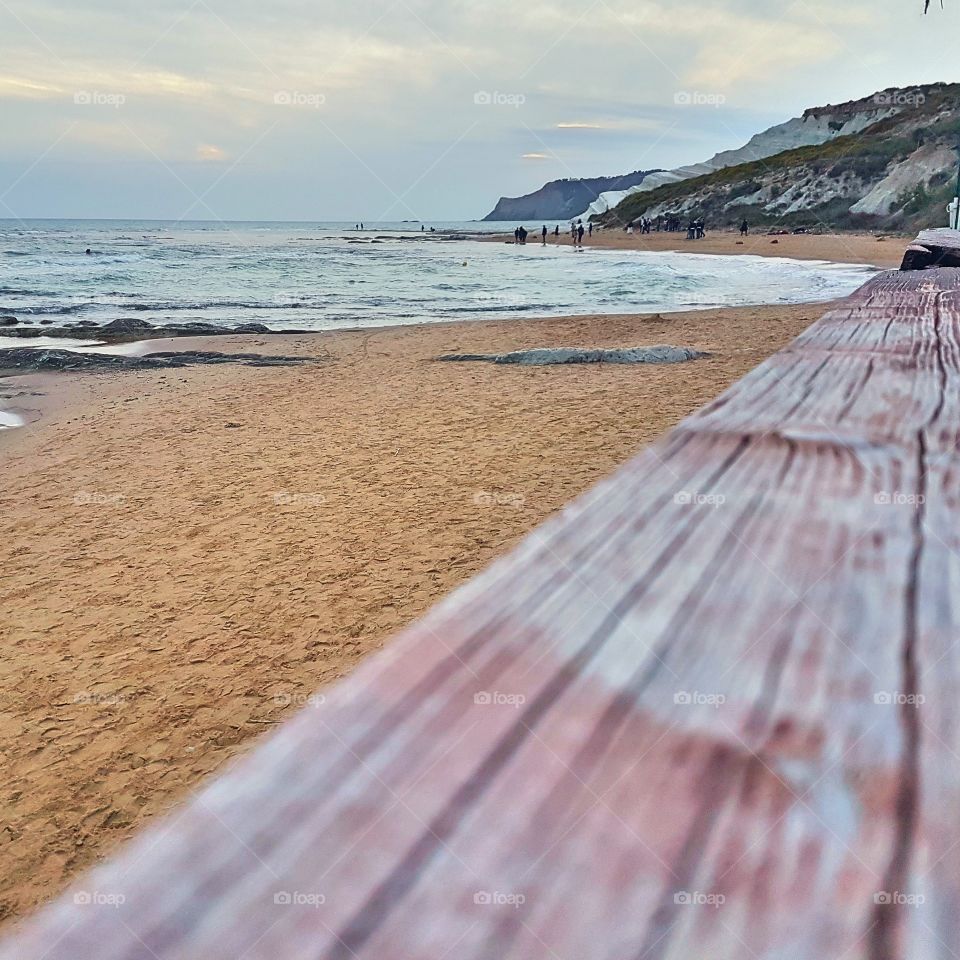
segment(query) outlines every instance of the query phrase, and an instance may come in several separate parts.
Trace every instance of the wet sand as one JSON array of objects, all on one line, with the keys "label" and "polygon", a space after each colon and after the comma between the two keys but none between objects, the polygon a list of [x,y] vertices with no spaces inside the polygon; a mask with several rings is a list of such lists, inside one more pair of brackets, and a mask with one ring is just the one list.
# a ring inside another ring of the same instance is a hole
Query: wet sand
[{"label": "wet sand", "polygon": [[[321,362],[306,367],[258,368],[227,366],[161,371],[13,378],[0,386],[42,417],[20,430],[0,431],[0,567],[3,571],[0,675],[4,826],[0,836],[0,911],[13,918],[60,891],[68,880],[173,803],[321,687],[343,676],[393,634],[597,480],[797,335],[824,311],[824,305],[727,309],[676,314],[448,324],[307,336],[227,338],[202,343],[208,349],[309,355]],[[537,368],[431,362],[443,352],[497,353],[540,346],[612,347],[657,344],[695,347],[714,356],[673,366],[593,366]]]},{"label": "wet sand", "polygon": [[[680,233],[627,234],[621,229],[610,228],[594,232],[593,238],[585,235],[584,244],[586,248],[615,249],[629,249],[707,254],[785,257],[802,260],[819,260],[855,264],[865,264],[885,268],[899,267],[906,244],[913,239],[892,235],[854,234],[843,233],[815,235],[810,234],[771,236],[755,233],[742,238],[736,232],[710,232],[703,240],[689,241]],[[561,229],[560,238],[549,236],[547,243],[571,246],[571,239]],[[530,228],[528,244],[540,242],[538,228]],[[501,235],[497,239],[501,242],[512,238]]]}]

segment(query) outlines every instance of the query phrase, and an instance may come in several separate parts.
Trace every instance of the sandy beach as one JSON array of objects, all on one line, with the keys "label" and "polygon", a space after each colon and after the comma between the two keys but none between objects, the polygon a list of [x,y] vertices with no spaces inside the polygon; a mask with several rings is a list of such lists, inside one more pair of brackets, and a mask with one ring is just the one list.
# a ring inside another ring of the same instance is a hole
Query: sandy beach
[{"label": "sandy beach", "polygon": [[[803,330],[826,309],[821,305],[758,307],[674,314],[446,324],[291,337],[227,338],[204,348],[309,355],[316,365],[263,369],[229,366],[171,371],[19,378],[0,382],[42,417],[23,429],[0,433],[0,564],[4,570],[1,746],[5,770],[0,903],[8,920],[42,901],[303,703],[547,517]],[[713,357],[675,366],[595,366],[540,368],[431,362],[447,352],[500,352],[534,346],[614,346],[664,343],[697,347]]]},{"label": "sandy beach", "polygon": [[[609,228],[596,231],[592,237],[585,237],[584,242],[587,248],[614,249],[633,249],[649,251],[728,255],[748,255],[871,265],[883,268],[899,268],[906,244],[912,239],[904,236],[843,233],[768,236],[764,233],[753,233],[742,239],[736,232],[708,232],[704,239],[689,242],[681,233],[626,234],[622,229]],[[527,229],[531,231],[528,244],[540,242],[537,226],[527,225]],[[572,242],[562,227],[558,242],[568,247]],[[550,235],[547,243],[554,244],[558,239]]]}]

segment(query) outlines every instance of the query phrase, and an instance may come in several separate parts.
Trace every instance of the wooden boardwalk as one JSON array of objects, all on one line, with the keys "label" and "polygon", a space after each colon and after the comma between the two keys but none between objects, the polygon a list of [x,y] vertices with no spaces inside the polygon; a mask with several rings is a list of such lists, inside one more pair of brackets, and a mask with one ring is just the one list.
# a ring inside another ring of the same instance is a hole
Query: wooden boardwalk
[{"label": "wooden boardwalk", "polygon": [[258,749],[27,924],[0,949],[2,960],[770,960],[940,960],[960,954],[960,270],[880,274],[840,307],[533,535],[260,745]]}]

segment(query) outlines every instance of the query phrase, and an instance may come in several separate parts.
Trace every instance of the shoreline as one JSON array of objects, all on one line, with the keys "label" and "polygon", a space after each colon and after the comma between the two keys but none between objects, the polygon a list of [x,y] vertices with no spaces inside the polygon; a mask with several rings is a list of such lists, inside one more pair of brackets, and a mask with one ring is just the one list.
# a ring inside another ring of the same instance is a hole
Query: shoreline
[{"label": "shoreline", "polygon": [[[913,240],[912,236],[893,234],[838,233],[770,235],[763,233],[753,233],[742,239],[735,231],[708,232],[704,239],[687,241],[682,233],[627,234],[621,228],[603,228],[595,231],[592,237],[584,236],[585,249],[635,250],[644,252],[683,253],[729,256],[747,255],[844,264],[873,266],[879,269],[894,269],[900,266],[904,249]],[[548,235],[548,245],[572,246],[570,236],[561,229],[559,238]],[[488,242],[513,243],[510,234],[496,234],[483,238]],[[539,235],[531,229],[526,245],[540,245]]]},{"label": "shoreline", "polygon": [[[15,841],[0,847],[0,897],[12,919],[61,891],[67,882],[180,798],[326,684],[342,677],[395,633],[636,452],[796,336],[830,306],[820,303],[683,312],[439,323],[296,335],[228,337],[216,347],[302,354],[323,362],[305,366],[259,368],[232,366],[56,377],[45,417],[23,429],[1,432],[0,564],[11,573],[2,586],[5,656],[0,669],[7,707],[0,719],[8,776],[1,795]],[[659,344],[695,348],[711,356],[676,365],[527,367],[432,362],[441,353],[501,353],[540,346],[611,347]]]},{"label": "shoreline", "polygon": [[[819,316],[837,300],[792,304],[773,304],[763,303],[662,310],[656,314],[621,313],[576,315],[445,320],[311,331],[293,328],[255,333],[232,331],[154,337],[145,332],[128,331],[97,337],[104,345],[93,350],[104,353],[115,347],[123,355],[143,358],[155,353],[205,351],[239,354],[267,347],[261,354],[266,358],[284,355],[292,343],[297,356],[314,340],[321,344],[325,339],[351,336],[366,338],[403,330],[412,334],[445,328],[451,332],[509,328],[515,324],[534,330],[539,326],[570,322],[630,321],[637,318],[709,315],[758,310],[794,309],[809,310]],[[144,376],[149,370],[137,369],[18,372],[0,367],[0,417],[7,414],[20,418],[22,424],[4,429],[0,419],[0,455],[24,430],[55,412],[68,413],[77,402],[97,402],[96,381],[118,377]],[[4,401],[12,398],[28,398],[15,405]],[[630,346],[626,344],[605,344],[609,349]],[[568,346],[589,347],[593,344],[575,343]],[[32,336],[23,337],[25,347],[30,344]],[[72,331],[66,331],[59,336],[73,336]],[[180,368],[172,368],[171,373],[180,373]],[[152,332],[164,332],[158,326]],[[93,328],[83,328],[94,334]]]},{"label": "shoreline", "polygon": [[[411,330],[426,329],[440,325],[452,328],[493,323],[521,323],[531,325],[570,318],[570,314],[543,317],[515,316],[497,319],[446,319],[398,325],[385,324],[371,327],[311,331],[294,328],[272,330],[258,323],[255,329],[233,331],[205,324],[155,326],[136,319],[120,319],[101,327],[71,324],[40,327],[23,323],[0,329],[0,337],[16,338],[28,349],[33,339],[91,337],[106,345],[92,348],[91,353],[107,353],[126,346],[131,356],[164,351],[207,350],[240,353],[274,338],[323,337],[338,334],[374,335],[403,326]],[[732,256],[761,256],[886,268],[900,261],[898,241],[880,245],[873,235],[857,234],[790,235],[773,238],[757,235],[742,243],[735,233],[710,234],[702,241],[686,241],[678,234],[629,235],[605,229],[586,242],[590,249],[634,249],[648,252]],[[61,391],[54,383],[61,373],[21,373],[0,370],[0,411],[24,417],[29,423],[46,414],[51,405],[45,394]],[[27,384],[28,403],[10,404],[9,384],[24,384],[27,377],[33,378]],[[479,234],[466,238],[488,242],[510,242],[507,234]],[[663,314],[672,316],[700,309],[741,309],[715,306],[702,308],[660,308]],[[9,444],[11,436],[23,428],[0,429],[0,449]],[[560,234],[560,246],[571,246],[569,237]],[[610,318],[632,316],[628,313],[608,313]],[[764,304],[746,304],[743,309]],[[162,336],[169,331],[176,336]]]}]

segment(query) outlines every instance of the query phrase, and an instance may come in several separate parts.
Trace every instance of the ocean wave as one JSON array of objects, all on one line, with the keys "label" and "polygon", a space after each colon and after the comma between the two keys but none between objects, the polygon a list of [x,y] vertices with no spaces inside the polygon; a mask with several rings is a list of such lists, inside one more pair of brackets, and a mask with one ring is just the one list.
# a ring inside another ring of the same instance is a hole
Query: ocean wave
[{"label": "ocean wave", "polygon": [[317,305],[302,301],[285,302],[267,301],[219,300],[201,300],[190,302],[164,301],[143,303],[103,304],[109,308],[124,309],[139,312],[165,312],[185,310],[228,309],[277,310],[302,309]]},{"label": "ocean wave", "polygon": [[[130,300],[102,300],[68,304],[23,305],[17,304],[0,304],[0,314],[49,315],[72,315],[86,311],[148,313],[174,313],[186,311],[202,311],[228,309],[266,311],[280,311],[310,309],[322,309],[321,305],[301,301],[285,302],[250,300],[222,300],[216,299],[185,302],[169,301],[141,302],[132,301],[132,294]],[[41,294],[34,291],[23,291],[31,296],[56,296],[56,294]],[[384,299],[380,305],[387,304]]]},{"label": "ocean wave", "polygon": [[0,295],[9,295],[37,297],[54,297],[62,295],[55,292],[51,292],[32,289],[0,286]]},{"label": "ocean wave", "polygon": [[[230,325],[254,321],[280,326],[326,329],[412,322],[474,320],[483,318],[681,309],[721,300],[730,304],[827,299],[848,293],[867,278],[864,268],[700,255],[602,251],[576,259],[553,247],[522,256],[495,243],[468,243],[454,247],[423,243],[347,244],[345,230],[352,235],[352,225],[338,225],[329,236],[307,237],[327,226],[164,224],[121,221],[111,224],[62,222],[22,236],[7,230],[2,240],[26,245],[6,248],[8,269],[0,287],[0,311],[36,321],[46,315],[56,322],[92,321],[97,324],[135,316],[157,323],[208,321]],[[100,251],[94,258],[81,255],[86,246]]]},{"label": "ocean wave", "polygon": [[[29,306],[20,305],[8,306],[0,306],[0,313],[6,314],[49,315],[72,315],[97,305],[90,303],[82,303],[82,304]],[[30,294],[36,296],[40,294]]]},{"label": "ocean wave", "polygon": [[564,306],[563,304],[549,303],[537,303],[513,305],[503,305],[493,303],[480,306],[440,308],[442,313],[518,313],[536,311],[554,310]]}]

